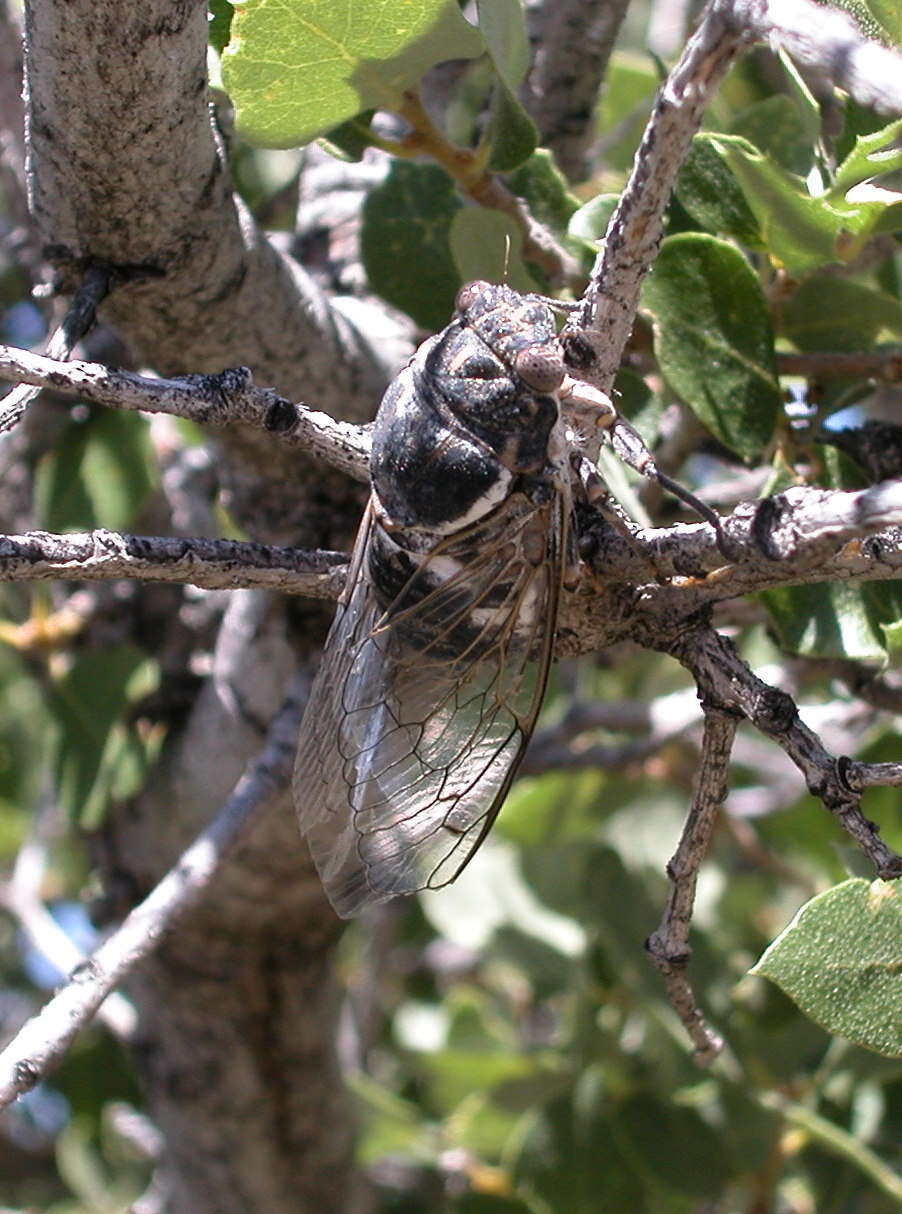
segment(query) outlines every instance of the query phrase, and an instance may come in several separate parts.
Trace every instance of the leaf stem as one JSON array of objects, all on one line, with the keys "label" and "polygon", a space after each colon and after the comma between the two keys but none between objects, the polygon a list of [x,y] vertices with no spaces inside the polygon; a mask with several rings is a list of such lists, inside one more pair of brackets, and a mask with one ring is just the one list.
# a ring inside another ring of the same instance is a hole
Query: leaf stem
[{"label": "leaf stem", "polygon": [[401,140],[384,148],[408,159],[427,155],[443,168],[466,196],[478,205],[499,211],[511,217],[523,235],[523,256],[543,270],[553,284],[581,289],[584,279],[577,262],[557,241],[551,232],[533,216],[526,202],[510,191],[498,177],[488,171],[489,148],[484,144],[468,150],[450,141],[434,124],[426,111],[416,90],[406,90],[398,112],[411,129]]}]

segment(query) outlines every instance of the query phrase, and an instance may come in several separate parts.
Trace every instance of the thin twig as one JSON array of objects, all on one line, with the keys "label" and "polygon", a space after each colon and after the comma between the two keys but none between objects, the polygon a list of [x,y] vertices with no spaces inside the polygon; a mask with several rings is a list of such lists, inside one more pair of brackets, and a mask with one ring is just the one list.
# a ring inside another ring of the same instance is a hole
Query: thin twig
[{"label": "thin twig", "polygon": [[57,534],[36,531],[17,536],[0,536],[0,581],[71,579],[83,581],[105,581],[123,579],[196,585],[205,589],[259,588],[332,600],[338,596],[343,585],[347,559],[344,554],[326,551],[308,551],[257,543],[217,539],[124,535],[104,529],[85,533]]},{"label": "thin twig", "polygon": [[126,918],[119,928],[70,976],[70,980],[20,1032],[0,1057],[0,1109],[30,1089],[59,1062],[79,1031],[89,1022],[102,1002],[133,968],[157,948],[164,936],[201,900],[215,874],[256,822],[279,800],[290,780],[304,695],[302,679],[296,681],[272,724],[265,747],[240,780],[229,800],[149,895]]},{"label": "thin twig", "polygon": [[[0,882],[0,905],[17,921],[33,948],[61,975],[66,975],[85,961],[85,956],[54,918],[40,897],[40,888],[46,864],[47,847],[38,837],[29,837],[20,847],[10,879]],[[99,1007],[99,1014],[111,1031],[121,1040],[129,1038],[134,1031],[137,1021],[135,1009],[125,997],[118,993],[111,993]]]},{"label": "thin twig", "polygon": [[[114,280],[113,270],[100,262],[87,267],[63,320],[47,341],[46,346],[47,357],[67,362],[75,346],[92,328],[96,320],[96,309],[109,293]],[[18,423],[41,390],[39,386],[20,384],[0,400],[0,433],[10,430]]]},{"label": "thin twig", "polygon": [[214,375],[188,375],[171,379],[151,377],[81,361],[62,362],[7,346],[0,346],[0,379],[31,384],[102,405],[121,409],[170,414],[213,426],[244,424],[270,431],[291,444],[310,452],[359,480],[367,480],[369,441],[367,429],[340,421],[300,404],[293,404],[270,389],[255,387],[250,370],[244,367],[232,368]]},{"label": "thin twig", "polygon": [[672,883],[672,889],[660,926],[646,941],[646,947],[656,967],[663,976],[668,997],[695,1046],[694,1059],[701,1066],[709,1065],[723,1049],[723,1040],[707,1024],[685,975],[691,953],[689,934],[699,868],[708,849],[716,817],[727,795],[727,775],[732,745],[738,722],[735,716],[706,706],[701,754],[697,782],[690,809],[677,850],[668,865],[668,875]]}]

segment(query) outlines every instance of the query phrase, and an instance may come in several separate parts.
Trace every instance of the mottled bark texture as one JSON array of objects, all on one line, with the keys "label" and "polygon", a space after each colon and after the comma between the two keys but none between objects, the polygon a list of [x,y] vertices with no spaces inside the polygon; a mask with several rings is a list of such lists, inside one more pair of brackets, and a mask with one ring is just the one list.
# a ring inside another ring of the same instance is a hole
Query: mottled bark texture
[{"label": "mottled bark texture", "polygon": [[529,35],[535,51],[535,60],[524,90],[524,100],[539,129],[542,144],[552,151],[561,170],[571,181],[582,181],[589,175],[591,146],[597,137],[595,119],[599,92],[616,38],[630,0],[526,0]]},{"label": "mottled bark texture", "polygon": [[[242,363],[280,392],[352,420],[367,420],[377,403],[386,372],[364,337],[335,311],[305,273],[272,249],[232,191],[220,136],[211,117],[206,80],[207,9],[200,0],[153,0],[137,6],[121,0],[36,0],[26,11],[26,72],[30,199],[41,242],[63,285],[72,286],[88,264],[107,262],[120,280],[101,313],[129,341],[137,359],[163,374],[214,372]],[[336,923],[320,892],[287,804],[264,821],[219,879],[203,905],[137,974],[129,989],[141,1012],[137,1054],[153,1117],[166,1137],[171,1214],[340,1210],[350,1161],[352,1126],[333,1056],[335,994],[330,965]],[[99,857],[110,897],[121,911],[145,894],[196,831],[222,804],[260,741],[298,658],[280,603],[256,591],[236,595],[221,628],[212,668],[181,729],[171,729],[164,757],[144,795],[106,827]],[[359,489],[339,473],[312,462],[260,430],[238,427],[222,433],[219,472],[239,524],[254,538],[307,546],[344,543],[352,529]],[[177,628],[178,592],[174,592],[168,619]],[[314,639],[322,626],[311,612]]]}]

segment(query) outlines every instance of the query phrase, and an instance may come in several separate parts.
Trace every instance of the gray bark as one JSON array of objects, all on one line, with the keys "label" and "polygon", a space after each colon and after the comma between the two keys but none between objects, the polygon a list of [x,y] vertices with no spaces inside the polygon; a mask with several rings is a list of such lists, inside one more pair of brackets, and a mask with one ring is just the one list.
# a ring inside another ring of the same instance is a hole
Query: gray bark
[{"label": "gray bark", "polygon": [[[138,6],[115,0],[41,0],[26,8],[28,184],[33,216],[48,258],[64,287],[72,288],[90,263],[110,263],[121,280],[101,313],[129,342],[138,358],[167,376],[248,365],[262,383],[349,420],[367,420],[376,406],[387,372],[365,337],[331,306],[310,277],[268,243],[232,190],[221,138],[211,120],[206,82],[207,9],[199,0],[154,0]],[[353,1132],[333,1053],[335,991],[330,964],[336,930],[287,805],[262,822],[197,911],[138,973],[129,989],[141,1014],[136,1057],[147,1088],[150,1110],[166,1142],[170,1211],[338,1211],[343,1205]],[[246,591],[228,608],[207,679],[182,731],[171,732],[163,759],[146,794],[105,827],[97,852],[117,912],[139,900],[228,795],[278,706],[297,656],[280,602]],[[314,464],[257,428],[237,427],[221,433],[218,469],[235,516],[250,536],[305,546],[344,544],[353,527],[360,490],[339,473]],[[312,607],[306,616],[312,643],[323,627]],[[169,618],[177,629],[178,598],[170,599]]]}]

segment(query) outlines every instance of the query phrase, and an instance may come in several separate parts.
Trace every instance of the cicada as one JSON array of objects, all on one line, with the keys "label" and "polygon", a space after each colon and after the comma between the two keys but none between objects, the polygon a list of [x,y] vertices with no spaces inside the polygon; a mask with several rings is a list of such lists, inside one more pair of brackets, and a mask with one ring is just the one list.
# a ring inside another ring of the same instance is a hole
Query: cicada
[{"label": "cicada", "polygon": [[[354,546],[349,575],[306,708],[295,771],[294,791],[300,822],[327,894],[339,916],[352,917],[368,903],[453,882],[487,836],[508,791],[536,723],[551,666],[559,602],[567,571],[572,570],[570,441],[561,403],[574,384],[567,373],[551,301],[476,281],[460,289],[452,323],[422,346],[387,390],[373,426],[370,500]],[[602,425],[613,412],[602,396],[596,411]]]}]

